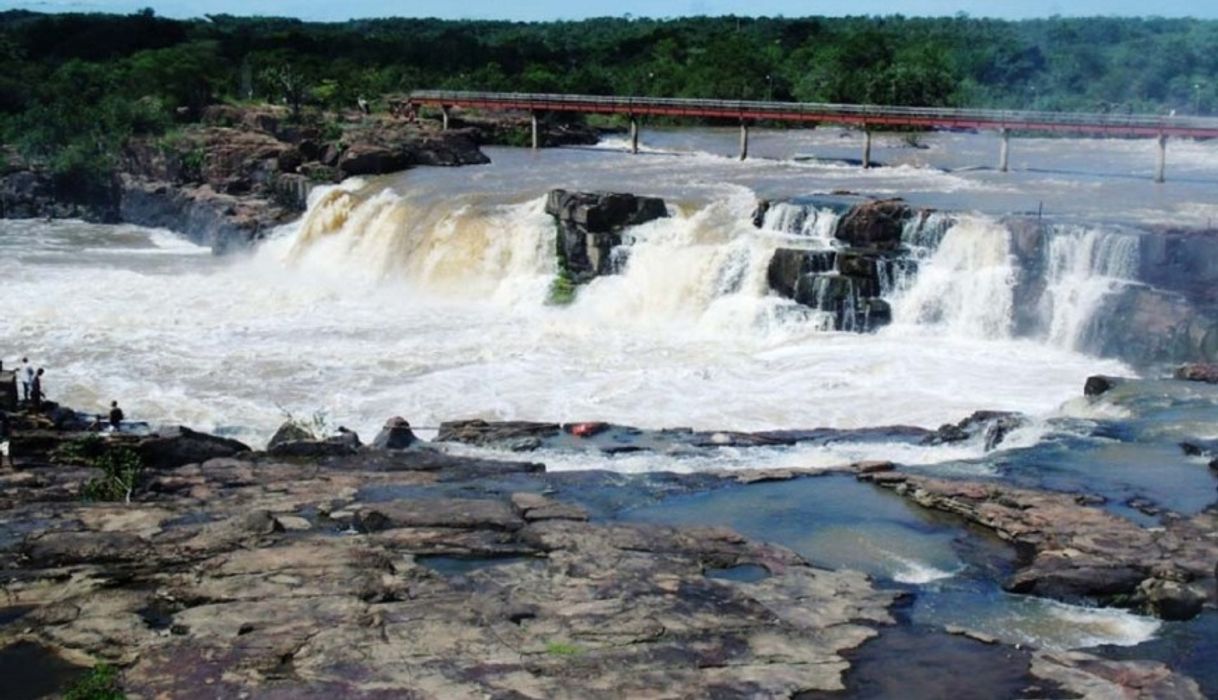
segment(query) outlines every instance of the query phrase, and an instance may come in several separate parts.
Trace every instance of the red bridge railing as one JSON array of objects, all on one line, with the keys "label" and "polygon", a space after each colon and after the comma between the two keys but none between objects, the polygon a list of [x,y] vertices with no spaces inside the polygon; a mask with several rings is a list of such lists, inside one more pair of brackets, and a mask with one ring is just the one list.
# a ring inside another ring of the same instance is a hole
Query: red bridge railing
[{"label": "red bridge railing", "polygon": [[565,94],[475,92],[420,90],[410,93],[411,102],[418,105],[540,112],[572,112],[637,116],[678,116],[759,121],[812,122],[842,124],[863,128],[889,126],[1024,131],[1110,136],[1153,136],[1199,138],[1218,138],[1218,119],[1164,115],[906,107],[894,106],[638,97],[623,97]]}]

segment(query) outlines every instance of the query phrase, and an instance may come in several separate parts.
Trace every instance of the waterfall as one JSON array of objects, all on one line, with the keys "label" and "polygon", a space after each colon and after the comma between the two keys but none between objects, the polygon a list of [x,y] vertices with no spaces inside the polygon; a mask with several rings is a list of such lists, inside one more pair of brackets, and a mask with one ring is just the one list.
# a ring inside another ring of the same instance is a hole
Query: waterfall
[{"label": "waterfall", "polygon": [[898,324],[935,325],[954,336],[1000,338],[1011,336],[1013,293],[1016,269],[1010,250],[1009,232],[998,221],[980,216],[964,216],[954,221],[943,233],[941,242],[920,266],[915,279],[892,298],[894,321]]},{"label": "waterfall", "polygon": [[834,234],[840,215],[832,209],[813,205],[788,202],[774,202],[766,212],[762,224],[762,230],[778,232],[822,241],[828,246],[834,239]]},{"label": "waterfall", "polygon": [[1047,341],[1054,345],[1068,349],[1080,349],[1095,331],[1096,315],[1106,297],[1136,277],[1139,258],[1139,239],[1135,235],[1079,226],[1055,226],[1049,231],[1043,254],[1045,288],[1040,300],[1040,314],[1045,324]]}]

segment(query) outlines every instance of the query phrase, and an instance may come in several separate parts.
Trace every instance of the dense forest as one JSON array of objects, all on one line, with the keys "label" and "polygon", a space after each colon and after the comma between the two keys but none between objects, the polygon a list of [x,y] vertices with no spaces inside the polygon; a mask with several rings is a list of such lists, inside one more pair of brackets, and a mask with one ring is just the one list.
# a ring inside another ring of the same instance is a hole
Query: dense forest
[{"label": "dense forest", "polygon": [[187,21],[164,19],[147,10],[133,15],[44,15],[21,11],[0,12],[0,135],[28,157],[41,158],[60,171],[100,167],[131,134],[164,132],[198,117],[203,106],[216,101],[272,101],[322,109],[351,108],[360,95],[378,105],[385,95],[422,88],[542,91],[921,105],[956,105],[1063,110],[1213,113],[1218,107],[1218,22],[1181,19],[1056,18],[1016,22],[958,17],[753,18],[705,17],[659,20],[626,17],[543,23],[383,19],[324,24],[287,19],[216,16]]}]

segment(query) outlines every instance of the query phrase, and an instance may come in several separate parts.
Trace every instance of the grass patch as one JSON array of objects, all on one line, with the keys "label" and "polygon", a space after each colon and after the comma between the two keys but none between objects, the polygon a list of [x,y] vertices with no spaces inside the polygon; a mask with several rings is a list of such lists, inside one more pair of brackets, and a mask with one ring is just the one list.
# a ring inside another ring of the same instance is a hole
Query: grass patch
[{"label": "grass patch", "polygon": [[573,644],[566,642],[553,641],[546,644],[546,653],[557,656],[577,656],[583,653],[583,649]]},{"label": "grass patch", "polygon": [[117,670],[104,663],[96,666],[85,676],[65,690],[62,696],[63,700],[126,700],[126,696],[119,687]]}]

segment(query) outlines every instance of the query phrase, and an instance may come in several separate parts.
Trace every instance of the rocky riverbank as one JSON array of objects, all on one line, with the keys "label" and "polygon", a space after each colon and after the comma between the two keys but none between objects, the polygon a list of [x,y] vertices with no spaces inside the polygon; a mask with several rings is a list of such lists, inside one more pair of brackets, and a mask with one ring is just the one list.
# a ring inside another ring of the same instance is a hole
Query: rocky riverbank
[{"label": "rocky riverbank", "polygon": [[37,163],[28,163],[8,149],[0,179],[0,218],[75,218],[110,223],[122,222],[171,229],[219,253],[244,248],[262,238],[268,230],[292,219],[304,210],[312,186],[337,182],[349,176],[386,174],[421,165],[457,166],[490,162],[477,146],[480,133],[471,128],[442,131],[433,122],[415,123],[382,115],[345,114],[305,121],[293,120],[285,108],[216,105],[205,111],[202,122],[161,137],[132,139],[124,147],[112,178],[87,182],[63,181]]},{"label": "rocky riverbank", "polygon": [[[815,490],[820,476],[838,472],[899,493],[913,505],[992,531],[1014,547],[1017,565],[1005,586],[1016,593],[1134,607],[1167,619],[1187,619],[1213,606],[1218,523],[1213,508],[1149,529],[1099,508],[1100,496],[933,475],[881,461],[810,470],[629,476],[596,471],[549,473],[540,462],[476,456],[417,439],[404,419],[391,419],[369,446],[348,430],[321,437],[290,423],[277,433],[266,451],[178,427],[101,436],[65,409],[55,419],[18,414],[14,422],[17,471],[0,473],[0,668],[9,662],[48,664],[65,683],[80,673],[53,658],[84,665],[106,662],[121,668],[118,682],[131,697],[444,697],[482,695],[524,697],[857,697],[881,668],[899,674],[947,659],[988,693],[1018,697],[1203,697],[1196,683],[1159,662],[1107,660],[1090,653],[1011,648],[974,629],[910,627],[903,610],[918,593],[850,570],[813,565],[805,555],[717,525],[669,525],[617,518],[616,512],[677,495],[716,492],[720,503],[751,503],[751,489],[799,479]],[[604,424],[450,422],[439,440],[511,450],[633,448],[660,450],[777,447],[801,440],[900,439],[922,445],[977,440],[994,449],[1021,421],[1011,414],[983,413],[935,431],[897,427],[860,431],[786,431],[767,433],[643,431]],[[931,678],[917,692],[929,697],[954,686]],[[137,474],[126,491],[109,488],[133,464]],[[1097,399],[1135,386],[1111,380]]]}]

